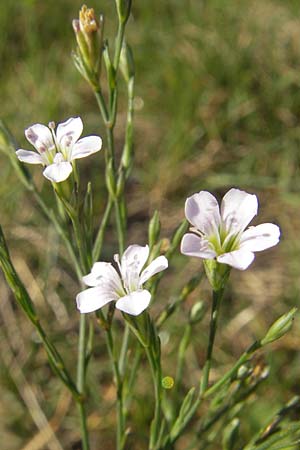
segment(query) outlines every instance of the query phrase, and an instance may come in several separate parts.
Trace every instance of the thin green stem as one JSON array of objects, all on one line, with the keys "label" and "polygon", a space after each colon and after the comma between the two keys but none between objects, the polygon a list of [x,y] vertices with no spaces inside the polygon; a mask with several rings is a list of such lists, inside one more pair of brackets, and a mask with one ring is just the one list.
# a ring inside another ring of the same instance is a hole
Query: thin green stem
[{"label": "thin green stem", "polygon": [[94,262],[98,260],[100,256],[103,244],[105,231],[107,227],[112,208],[113,204],[113,202],[111,196],[109,196],[107,204],[100,225],[95,241],[93,249],[93,260]]},{"label": "thin green stem", "polygon": [[157,449],[158,442],[159,438],[161,421],[161,397],[162,393],[161,380],[161,370],[160,361],[154,355],[152,347],[145,347],[145,351],[148,359],[151,370],[153,380],[155,400],[155,405],[154,416],[151,425],[150,439],[149,446],[149,450],[153,450]]},{"label": "thin green stem", "polygon": [[184,334],[180,342],[179,346],[177,362],[177,365],[175,381],[175,389],[176,393],[178,393],[178,389],[181,383],[182,379],[184,365],[186,353],[186,351],[189,345],[191,337],[192,328],[191,324],[187,324],[185,328]]},{"label": "thin green stem", "polygon": [[119,366],[115,353],[113,335],[112,337],[111,327],[106,330],[106,339],[107,345],[112,363],[113,370],[117,391],[117,450],[123,450],[125,443],[125,427],[123,399],[123,383],[122,379],[120,375]]},{"label": "thin green stem", "polygon": [[119,64],[121,51],[123,43],[125,29],[126,23],[127,22],[121,21],[120,20],[117,33],[115,50],[114,57],[114,61],[113,66],[114,64],[115,73],[117,73],[118,68]]},{"label": "thin green stem", "polygon": [[202,395],[206,390],[208,386],[209,381],[209,377],[211,366],[213,350],[217,326],[219,311],[221,300],[223,296],[224,289],[222,289],[217,291],[213,291],[213,298],[211,316],[209,337],[206,360],[203,370],[202,377],[200,385],[200,395]]},{"label": "thin green stem", "polygon": [[231,369],[219,380],[212,386],[206,390],[203,394],[203,398],[206,398],[217,392],[222,386],[236,374],[238,370],[243,364],[247,362],[254,352],[261,348],[261,345],[259,341],[255,341],[241,356]]},{"label": "thin green stem", "polygon": [[[139,341],[136,342],[137,346],[135,352],[134,358],[130,368],[130,374],[129,379],[127,385],[128,392],[131,393],[135,382],[136,380],[136,374],[143,354],[142,350],[143,348],[140,343]],[[130,401],[130,399],[126,399],[126,404],[127,408]]]},{"label": "thin green stem", "polygon": [[120,255],[122,255],[124,251],[125,247],[125,235],[124,224],[120,202],[119,203],[117,198],[115,202],[116,221],[117,229],[117,233],[119,245],[119,251]]},{"label": "thin green stem", "polygon": [[109,119],[109,117],[106,105],[100,87],[96,90],[94,90],[94,92],[102,117],[104,124],[107,126]]},{"label": "thin green stem", "polygon": [[120,353],[119,362],[119,371],[122,378],[125,374],[126,366],[127,353],[129,340],[130,329],[128,323],[126,322],[123,336],[122,345]]},{"label": "thin green stem", "polygon": [[[86,380],[85,382],[87,365],[86,360],[86,318],[85,314],[80,315],[78,348],[77,369],[77,388],[81,396],[80,402],[78,404],[83,450],[90,450],[89,440],[85,402],[86,402]],[[87,273],[90,269],[88,261],[88,257],[86,245],[79,220],[78,197],[77,200],[76,209],[61,199],[66,212],[69,216],[72,222],[74,232],[80,259],[81,270]]]},{"label": "thin green stem", "polygon": [[82,269],[83,271],[87,273],[88,272],[90,268],[88,262],[88,258],[85,239],[83,239],[81,227],[78,216],[74,218],[71,218],[73,226],[76,241],[79,253]]},{"label": "thin green stem", "polygon": [[[115,196],[114,201],[115,211],[116,217],[117,233],[119,245],[119,252],[121,255],[124,251],[125,245],[125,235],[126,225],[123,214],[122,209],[122,200],[123,192],[119,197]],[[115,162],[114,147],[114,143],[113,128],[106,128],[107,134],[108,155],[112,162],[112,168],[113,172],[112,175],[114,179],[114,184],[116,187],[116,173]]]},{"label": "thin green stem", "polygon": [[17,302],[37,331],[46,350],[49,362],[53,370],[67,387],[77,401],[80,400],[80,395],[75,385],[64,364],[64,362],[56,348],[50,341],[41,325],[37,316],[33,302],[22,282],[19,277],[11,260],[3,232],[0,225],[0,266],[3,271],[7,283],[11,289]]},{"label": "thin green stem", "polygon": [[77,374],[77,390],[81,393],[82,397],[82,401],[78,403],[79,414],[80,416],[81,434],[82,440],[83,450],[88,450],[90,449],[88,433],[87,424],[86,410],[85,405],[85,387],[86,355],[86,318],[85,314],[81,314],[80,317],[79,340],[78,345],[78,351]]},{"label": "thin green stem", "polygon": [[229,380],[234,376],[235,376],[239,368],[248,361],[252,354],[256,352],[261,346],[260,341],[255,341],[241,356],[232,368],[216,383],[201,394],[199,389],[199,394],[195,402],[190,409],[179,429],[172,435],[172,429],[170,435],[165,441],[165,446],[162,448],[167,449],[169,445],[175,442],[182,433],[189,423],[193,417],[195,413],[204,399],[219,391],[224,385]]}]

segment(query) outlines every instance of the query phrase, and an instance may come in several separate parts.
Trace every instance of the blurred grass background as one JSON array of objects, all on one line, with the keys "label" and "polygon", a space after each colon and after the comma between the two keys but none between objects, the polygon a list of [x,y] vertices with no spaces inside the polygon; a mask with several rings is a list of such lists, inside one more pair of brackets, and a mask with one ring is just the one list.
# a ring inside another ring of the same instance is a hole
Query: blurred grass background
[{"label": "blurred grass background", "polygon": [[[300,160],[300,6],[297,0],[202,0],[141,1],[134,1],[127,35],[134,52],[136,63],[136,165],[129,182],[127,198],[129,203],[129,243],[146,241],[147,221],[156,207],[160,210],[164,236],[168,237],[182,218],[185,197],[205,188],[221,197],[228,188],[234,186],[256,193],[260,200],[260,215],[257,223],[265,221],[278,223],[282,230],[282,241],[279,247],[260,255],[246,273],[234,272],[223,307],[223,316],[217,341],[214,377],[218,377],[255,337],[262,336],[273,319],[299,302]],[[80,115],[85,123],[84,134],[104,134],[93,95],[72,64],[70,54],[75,45],[71,21],[77,14],[82,2],[75,0],[40,1],[36,0],[0,0],[0,69],[1,115],[23,148],[29,148],[23,131],[31,123],[59,122],[71,116]],[[14,304],[1,278],[0,375],[1,379],[0,426],[3,450],[80,449],[76,424],[76,409],[60,383],[53,377],[36,336]],[[73,300],[78,288],[76,278],[52,229],[38,212],[34,200],[23,189],[4,155],[0,155],[1,223],[8,238],[14,262],[52,336],[72,367],[78,317]],[[245,442],[278,407],[299,391],[299,319],[290,334],[263,353],[264,364],[271,363],[270,377],[260,388],[258,395],[251,398],[243,418],[241,442]],[[90,369],[90,382],[95,391],[90,407],[89,423],[96,448],[114,449],[114,389],[102,335],[98,331],[96,353]],[[168,324],[164,349],[167,374],[171,374],[179,339],[183,331],[183,317],[199,297],[210,303],[205,284],[193,294],[182,311]],[[160,312],[167,300],[200,266],[198,261],[178,256],[170,269],[161,300],[152,308]],[[195,383],[204,357],[208,317],[194,339],[187,363],[185,386]],[[95,191],[95,206],[98,219],[104,205],[103,158],[94,157],[80,163],[86,179],[92,178]],[[135,402],[132,448],[146,448],[143,435],[149,412],[143,410],[142,403]],[[106,16],[106,35],[111,40],[115,32],[114,1],[102,0],[87,4]],[[124,97],[120,102],[117,130],[117,149],[121,150],[126,104]],[[46,199],[51,203],[51,189],[36,166],[31,171]],[[110,234],[103,256],[107,259],[116,248],[114,236]],[[140,378],[138,389],[143,400],[148,401],[147,382]],[[186,448],[184,440],[177,448]]]}]

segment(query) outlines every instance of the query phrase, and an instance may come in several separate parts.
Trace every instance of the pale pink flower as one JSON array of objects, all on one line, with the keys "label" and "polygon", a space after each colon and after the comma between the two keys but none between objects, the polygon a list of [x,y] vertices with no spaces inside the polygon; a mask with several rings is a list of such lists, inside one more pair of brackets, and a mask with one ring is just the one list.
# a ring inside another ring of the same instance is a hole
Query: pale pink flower
[{"label": "pale pink flower", "polygon": [[25,130],[25,135],[27,139],[35,148],[38,152],[21,149],[17,150],[16,153],[19,160],[31,164],[41,164],[45,167],[43,174],[46,178],[53,182],[61,182],[67,179],[72,171],[72,161],[88,156],[100,150],[103,142],[99,136],[89,136],[79,139],[82,133],[83,125],[81,118],[71,118],[64,122],[59,124],[55,133],[52,126],[50,128],[42,124],[34,124]]},{"label": "pale pink flower", "polygon": [[184,234],[181,244],[181,252],[186,255],[207,259],[215,259],[220,263],[226,264],[240,270],[244,270],[251,264],[255,257],[254,253],[274,246],[279,242],[280,230],[278,226],[271,223],[266,223],[246,228],[252,219],[257,215],[258,203],[256,195],[232,188],[224,195],[220,208],[215,197],[207,191],[200,191],[187,199],[185,205],[185,214],[187,219],[193,226],[190,233]]},{"label": "pale pink flower", "polygon": [[151,299],[151,295],[149,291],[143,288],[143,284],[154,275],[164,270],[168,267],[168,261],[164,256],[160,256],[155,259],[145,268],[143,268],[149,256],[149,246],[130,245],[126,250],[120,259],[118,253],[114,258],[118,266],[119,272],[109,262],[96,262],[93,266],[91,272],[87,275],[83,277],[83,281],[89,288],[79,293],[76,298],[77,306],[81,313],[88,313],[101,308],[108,303],[114,301],[116,302],[116,308],[128,314],[136,316],[142,313],[148,306]]}]

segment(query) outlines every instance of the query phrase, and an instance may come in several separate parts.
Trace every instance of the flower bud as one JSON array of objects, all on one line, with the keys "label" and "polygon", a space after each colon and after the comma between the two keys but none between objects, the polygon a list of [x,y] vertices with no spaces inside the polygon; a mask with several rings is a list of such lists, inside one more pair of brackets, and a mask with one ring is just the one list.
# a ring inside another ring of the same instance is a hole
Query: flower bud
[{"label": "flower bud", "polygon": [[173,235],[171,241],[171,248],[173,252],[178,247],[183,236],[186,232],[189,226],[187,221],[185,220],[183,220],[179,226],[178,226]]},{"label": "flower bud", "polygon": [[222,446],[223,444],[222,448],[225,450],[231,450],[234,448],[238,438],[240,423],[239,419],[235,418],[226,426],[226,427],[223,433]]},{"label": "flower bud", "polygon": [[115,89],[116,85],[116,73],[109,54],[108,48],[108,44],[109,43],[105,42],[103,50],[103,56],[107,74],[108,82],[109,82],[110,88],[113,91]]},{"label": "flower bud", "polygon": [[192,324],[195,324],[199,322],[203,319],[205,312],[204,302],[200,301],[196,303],[195,303],[192,308],[190,312],[189,322]]},{"label": "flower bud", "polygon": [[159,239],[161,224],[160,226],[159,214],[157,210],[156,210],[153,215],[149,223],[148,232],[149,245],[151,249]]},{"label": "flower bud", "polygon": [[252,370],[252,368],[247,366],[245,363],[244,365],[240,366],[237,372],[236,378],[239,380],[241,380],[245,379],[251,374]]},{"label": "flower bud", "polygon": [[270,343],[278,339],[287,333],[291,328],[294,318],[295,315],[297,311],[297,308],[292,308],[289,312],[283,315],[272,324],[264,338],[260,341],[262,346]]},{"label": "flower bud", "polygon": [[128,19],[130,11],[131,5],[131,0],[115,0],[116,2],[116,6],[119,19],[120,22],[125,23]]},{"label": "flower bud", "polygon": [[182,298],[186,298],[190,293],[194,291],[199,284],[202,278],[202,273],[200,273],[190,279],[186,285],[182,288],[181,295]]},{"label": "flower bud", "polygon": [[77,55],[80,61],[75,57],[75,61],[77,66],[84,76],[90,81],[94,81],[95,76],[99,77],[100,73],[101,65],[102,39],[103,31],[103,15],[98,20],[96,17],[93,8],[89,8],[85,5],[83,5],[79,13],[79,19],[74,19],[72,22],[73,29],[75,34],[78,46]]},{"label": "flower bud", "polygon": [[125,42],[124,42],[121,50],[120,59],[120,68],[126,82],[128,84],[129,80],[133,78],[135,74],[134,60],[132,51],[129,45]]}]

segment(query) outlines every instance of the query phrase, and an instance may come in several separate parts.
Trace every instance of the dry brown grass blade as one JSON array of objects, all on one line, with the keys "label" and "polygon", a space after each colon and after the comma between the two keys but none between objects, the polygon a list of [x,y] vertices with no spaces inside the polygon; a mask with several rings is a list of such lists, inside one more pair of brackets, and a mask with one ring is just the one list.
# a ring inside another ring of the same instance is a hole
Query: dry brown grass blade
[{"label": "dry brown grass blade", "polygon": [[[59,428],[63,419],[67,413],[71,404],[72,398],[69,392],[63,391],[59,400],[57,406],[55,413],[49,421],[47,426],[39,431],[21,450],[42,450],[48,443],[52,439],[53,435]],[[49,426],[52,430],[52,433],[49,433]]]}]

